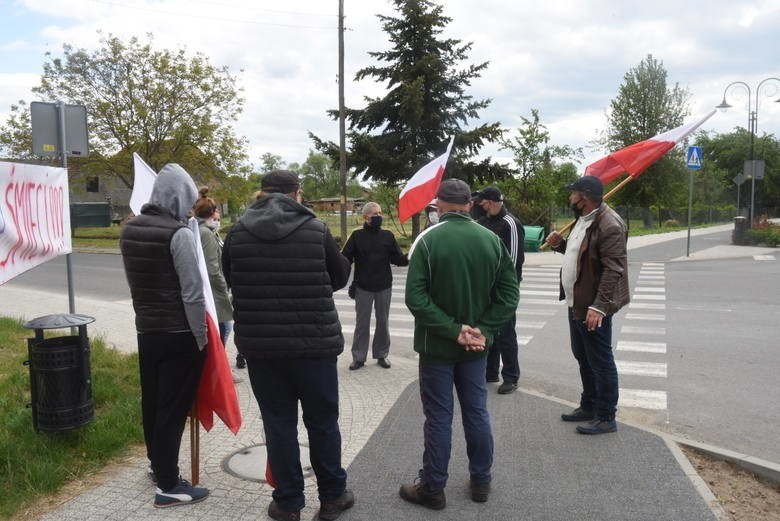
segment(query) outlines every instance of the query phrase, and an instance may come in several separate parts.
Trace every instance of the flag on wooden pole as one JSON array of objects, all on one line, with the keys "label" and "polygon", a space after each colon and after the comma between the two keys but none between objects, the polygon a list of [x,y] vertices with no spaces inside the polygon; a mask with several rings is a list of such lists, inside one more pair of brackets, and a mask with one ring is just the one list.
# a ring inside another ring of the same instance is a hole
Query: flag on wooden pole
[{"label": "flag on wooden pole", "polygon": [[446,165],[454,140],[454,135],[450,140],[445,153],[435,158],[415,173],[409,180],[399,196],[399,219],[402,223],[423,209],[434,198],[444,173]]},{"label": "flag on wooden pole", "polygon": [[673,129],[643,141],[636,143],[612,153],[597,161],[587,166],[583,175],[598,177],[605,185],[616,179],[623,173],[627,173],[633,178],[637,177],[660,158],[713,115],[717,111],[713,110],[711,112],[694,122]]}]

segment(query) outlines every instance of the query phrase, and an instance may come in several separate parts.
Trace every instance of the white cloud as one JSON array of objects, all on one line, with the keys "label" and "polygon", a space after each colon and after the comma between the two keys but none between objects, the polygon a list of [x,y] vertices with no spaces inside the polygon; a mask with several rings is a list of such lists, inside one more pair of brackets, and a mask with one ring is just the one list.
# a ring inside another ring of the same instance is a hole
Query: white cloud
[{"label": "white cloud", "polygon": [[[776,27],[780,26],[780,4],[775,0],[751,0],[738,5],[726,0],[660,0],[650,3],[637,0],[549,0],[541,2],[508,2],[504,0],[450,0],[442,3],[445,15],[453,18],[443,35],[473,43],[469,63],[491,62],[467,93],[476,99],[491,98],[492,104],[474,124],[497,121],[513,130],[536,107],[554,143],[585,148],[605,124],[604,113],[616,95],[626,73],[650,53],[665,64],[670,85],[676,83],[690,90],[692,117],[704,113],[721,100],[725,86],[736,80],[746,81],[754,91],[760,79],[778,76]],[[235,128],[249,139],[253,160],[268,151],[290,162],[303,161],[312,145],[306,132],[336,141],[339,127],[325,112],[337,107],[337,7],[334,1],[291,0],[281,3],[264,0],[60,0],[55,14],[49,0],[19,0],[4,18],[0,42],[0,119],[17,98],[32,99],[29,89],[38,79],[46,50],[58,55],[64,42],[91,50],[99,45],[98,30],[125,38],[153,33],[155,45],[205,53],[216,66],[227,65],[245,90],[246,107]],[[397,15],[387,0],[345,1],[346,102],[349,107],[363,107],[363,96],[381,96],[385,86],[366,81],[353,82],[356,70],[375,63],[368,53],[390,47],[376,14]],[[704,127],[721,132],[748,124],[745,103],[711,119]],[[780,136],[780,104],[761,96],[759,108],[759,132],[768,131]],[[506,153],[485,151],[496,157]]]}]

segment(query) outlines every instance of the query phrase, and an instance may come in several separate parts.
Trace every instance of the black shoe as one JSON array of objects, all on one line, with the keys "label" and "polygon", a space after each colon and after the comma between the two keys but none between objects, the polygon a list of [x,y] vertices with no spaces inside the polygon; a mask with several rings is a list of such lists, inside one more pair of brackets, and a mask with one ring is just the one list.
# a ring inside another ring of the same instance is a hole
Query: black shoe
[{"label": "black shoe", "polygon": [[364,367],[364,362],[355,361],[354,360],[350,366],[349,365],[349,370],[357,370],[363,367]]},{"label": "black shoe", "polygon": [[425,483],[420,482],[413,484],[402,484],[399,490],[399,494],[401,498],[408,502],[416,504],[435,510],[440,510],[445,508],[446,504],[445,494],[443,489],[436,491],[430,491]]},{"label": "black shoe", "polygon": [[499,387],[497,393],[500,394],[510,394],[516,391],[519,385],[515,382],[508,382],[504,381]]},{"label": "black shoe", "polygon": [[477,483],[472,480],[470,482],[470,488],[472,501],[481,503],[487,501],[489,494],[491,490],[491,486],[490,482],[484,483]]},{"label": "black shoe", "polygon": [[347,510],[353,506],[355,502],[354,494],[349,490],[345,490],[343,494],[332,501],[322,502],[318,515],[319,520],[332,521],[338,518],[343,511]]},{"label": "black shoe", "polygon": [[497,376],[493,377],[491,376],[487,376],[486,378],[486,382],[489,383],[495,383],[499,382],[499,377]]},{"label": "black shoe", "polygon": [[575,422],[590,421],[594,419],[594,412],[585,410],[580,407],[578,407],[570,413],[564,413],[560,415],[563,421],[571,422]]},{"label": "black shoe", "polygon": [[577,432],[583,434],[592,435],[616,432],[617,428],[616,420],[608,420],[594,419],[586,425],[581,425],[576,427]]},{"label": "black shoe", "polygon": [[385,358],[379,358],[377,362],[379,366],[383,367],[381,368],[389,369],[391,366],[390,361]]},{"label": "black shoe", "polygon": [[236,359],[236,368],[241,369],[246,368],[246,361],[242,354],[237,354]]},{"label": "black shoe", "polygon": [[268,516],[275,520],[280,521],[300,521],[300,511],[293,512],[289,512],[281,510],[277,503],[272,500],[268,507]]}]

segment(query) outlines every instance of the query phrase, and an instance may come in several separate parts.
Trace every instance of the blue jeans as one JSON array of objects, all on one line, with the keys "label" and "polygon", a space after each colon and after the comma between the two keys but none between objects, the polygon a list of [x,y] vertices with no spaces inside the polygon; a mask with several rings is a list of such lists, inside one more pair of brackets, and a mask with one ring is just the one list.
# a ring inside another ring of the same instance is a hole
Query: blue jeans
[{"label": "blue jeans", "polygon": [[224,347],[227,347],[227,342],[231,333],[233,329],[233,321],[228,321],[226,322],[219,322],[218,326],[219,328],[220,337],[222,341]]},{"label": "blue jeans", "polygon": [[273,498],[283,511],[300,511],[304,506],[304,481],[300,461],[300,451],[298,441],[298,401],[301,403],[304,424],[307,429],[311,464],[316,476],[320,501],[331,501],[342,495],[346,487],[346,472],[341,465],[341,436],[338,424],[339,410],[336,356],[320,359],[278,359],[272,360],[246,358],[250,382],[261,412],[267,447],[267,455],[272,474],[277,485],[273,492]]},{"label": "blue jeans", "polygon": [[503,362],[503,367],[500,372],[504,382],[517,383],[520,376],[520,370],[518,356],[518,350],[517,337],[515,328],[516,324],[516,315],[513,314],[512,318],[496,336],[493,345],[490,347],[487,359],[486,379],[491,380],[495,380],[498,376],[500,363]]},{"label": "blue jeans", "polygon": [[593,331],[588,331],[586,326],[582,321],[574,320],[571,307],[569,309],[569,323],[572,352],[579,365],[583,389],[581,396],[580,405],[582,409],[594,412],[596,418],[604,420],[614,420],[618,401],[618,375],[611,344],[612,338],[612,316],[607,316],[603,318],[601,327]]},{"label": "blue jeans", "polygon": [[419,364],[420,389],[423,411],[425,416],[424,431],[423,480],[431,490],[441,490],[446,486],[448,475],[448,467],[451,451],[453,408],[454,404],[452,390],[454,385],[460,405],[469,462],[469,472],[472,480],[477,483],[486,483],[491,481],[491,471],[493,456],[493,440],[489,415],[486,404],[487,398],[487,389],[485,381],[485,356],[475,360],[453,364]]}]

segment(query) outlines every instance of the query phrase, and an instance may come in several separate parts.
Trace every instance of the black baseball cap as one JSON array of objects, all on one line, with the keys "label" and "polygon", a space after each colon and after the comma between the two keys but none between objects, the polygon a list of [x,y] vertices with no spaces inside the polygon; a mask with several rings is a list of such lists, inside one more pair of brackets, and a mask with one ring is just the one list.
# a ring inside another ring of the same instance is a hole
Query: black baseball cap
[{"label": "black baseball cap", "polygon": [[604,190],[604,186],[600,179],[594,176],[584,176],[579,178],[571,184],[565,186],[566,189],[580,192],[584,194],[591,195],[599,197],[603,196]]},{"label": "black baseball cap", "polygon": [[504,200],[503,194],[497,187],[493,186],[489,186],[481,190],[472,194],[472,200],[474,201],[487,200],[491,201],[500,202]]}]

